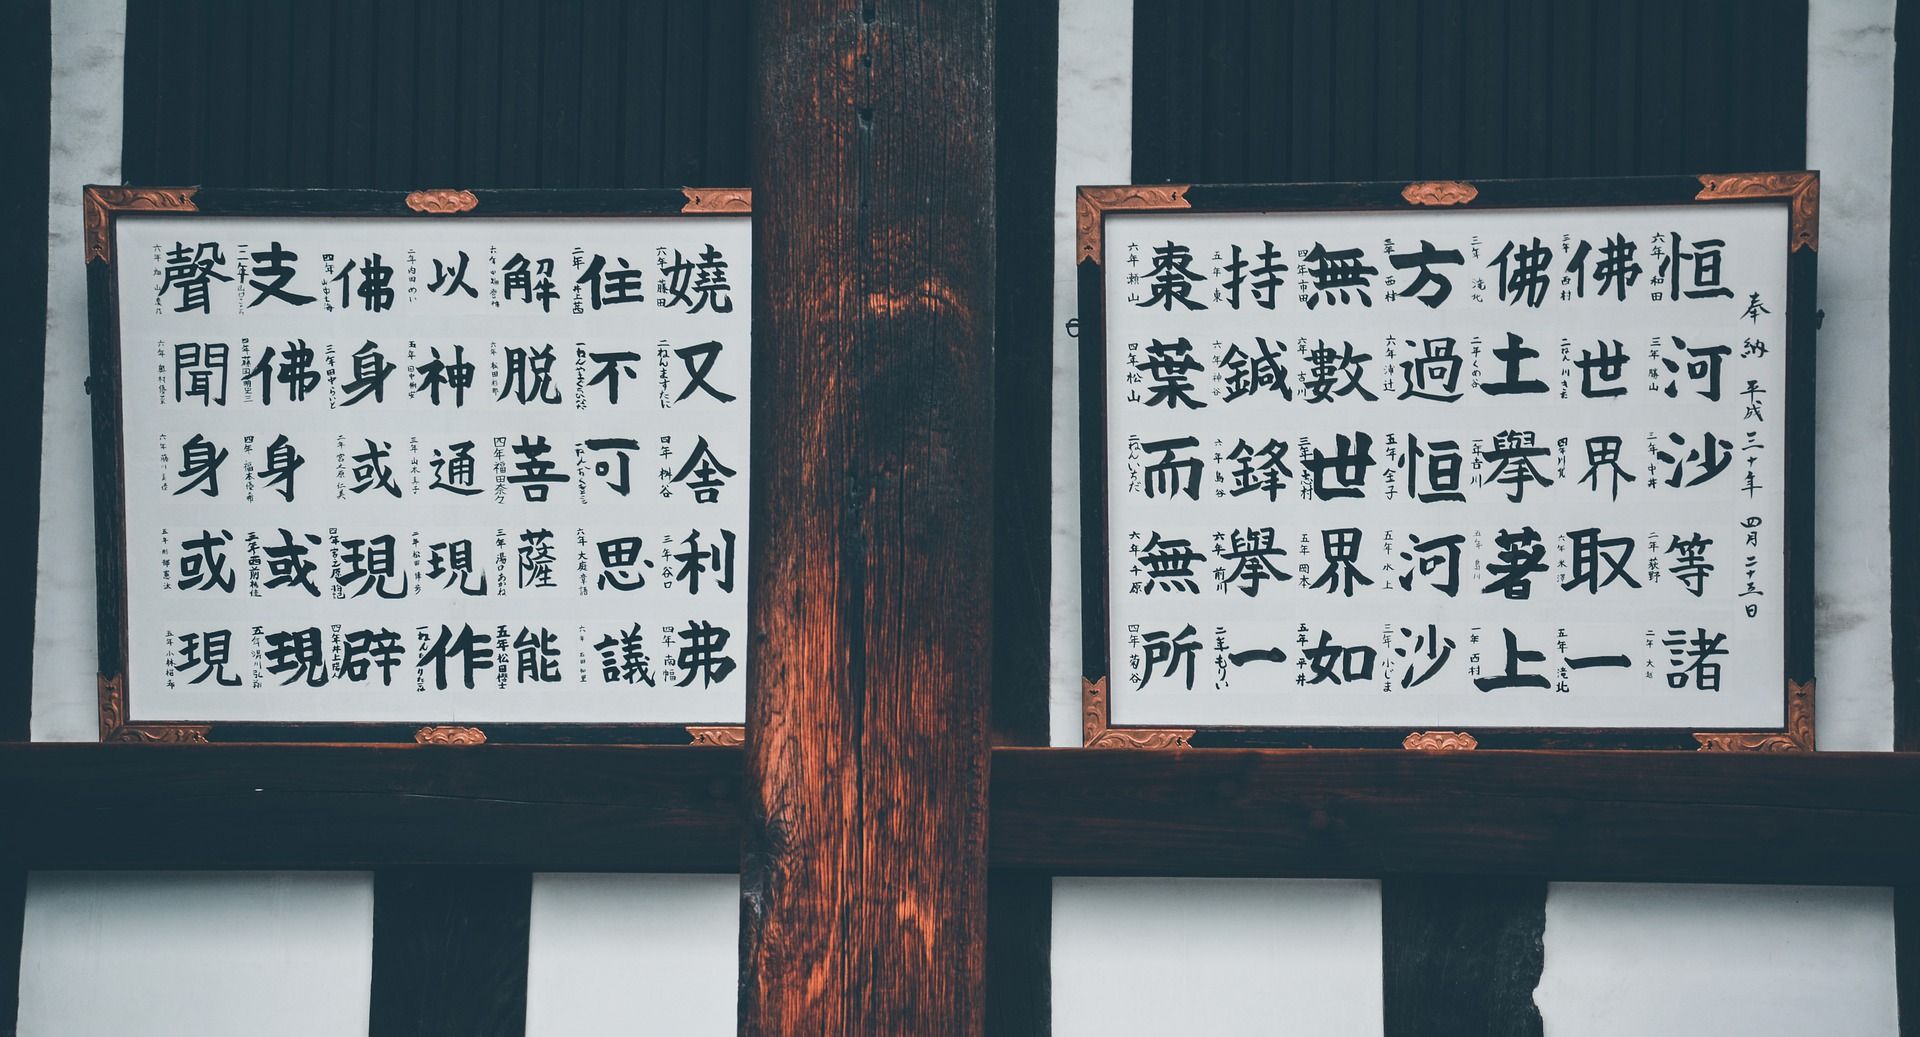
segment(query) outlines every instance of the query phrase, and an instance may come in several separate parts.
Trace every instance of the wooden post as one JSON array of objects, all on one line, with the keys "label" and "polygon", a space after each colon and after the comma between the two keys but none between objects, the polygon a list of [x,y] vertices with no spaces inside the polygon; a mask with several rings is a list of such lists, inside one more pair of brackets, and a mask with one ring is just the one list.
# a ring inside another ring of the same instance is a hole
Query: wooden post
[{"label": "wooden post", "polygon": [[755,219],[752,649],[747,732],[748,810],[743,861],[741,1034],[980,1034],[983,1012],[990,650],[995,239],[991,0],[797,0],[753,5],[757,102],[753,124]]}]

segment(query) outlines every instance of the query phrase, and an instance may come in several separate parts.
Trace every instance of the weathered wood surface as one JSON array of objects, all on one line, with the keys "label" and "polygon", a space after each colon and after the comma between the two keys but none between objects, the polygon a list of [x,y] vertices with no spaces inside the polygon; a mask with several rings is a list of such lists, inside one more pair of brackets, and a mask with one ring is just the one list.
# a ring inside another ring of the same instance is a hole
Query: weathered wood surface
[{"label": "weathered wood surface", "polygon": [[805,0],[754,5],[755,326],[752,612],[742,933],[741,1033],[980,1034],[983,1020],[988,743],[991,673],[994,264],[995,240],[991,0]]}]

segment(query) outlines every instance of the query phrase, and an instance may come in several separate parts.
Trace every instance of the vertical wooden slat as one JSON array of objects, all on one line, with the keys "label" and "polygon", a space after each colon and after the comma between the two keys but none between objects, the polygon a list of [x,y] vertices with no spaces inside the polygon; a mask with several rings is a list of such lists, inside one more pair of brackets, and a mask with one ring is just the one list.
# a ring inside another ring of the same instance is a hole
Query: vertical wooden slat
[{"label": "vertical wooden slat", "polygon": [[1135,46],[1132,64],[1133,89],[1131,98],[1133,133],[1131,156],[1133,182],[1142,183],[1160,180],[1168,175],[1169,127],[1173,118],[1173,101],[1168,92],[1169,67],[1175,56],[1167,46],[1169,26],[1173,17],[1173,5],[1165,0],[1137,0],[1132,6]]},{"label": "vertical wooden slat", "polygon": [[[996,744],[1047,744],[1051,554],[1050,489],[1053,328],[1053,241],[1059,17],[1058,0],[996,0],[994,87],[997,239],[994,383],[992,716]],[[997,871],[988,877],[985,979],[986,1033],[999,1037],[1045,1037],[1050,1031],[1051,876]]]},{"label": "vertical wooden slat", "polygon": [[1464,0],[1425,0],[1420,5],[1420,89],[1417,95],[1418,112],[1419,165],[1412,178],[1457,178],[1465,175],[1462,146],[1464,83],[1461,57],[1463,53]]},{"label": "vertical wooden slat", "polygon": [[581,58],[584,11],[582,0],[559,0],[539,6],[543,24],[539,53],[538,100],[539,179],[526,185],[553,188],[574,187],[580,185],[581,91]]},{"label": "vertical wooden slat", "polygon": [[[48,153],[51,74],[50,0],[26,0],[0,5],[0,98],[0,135],[17,154],[29,157],[11,170],[9,191],[0,192],[0,243],[13,259],[9,276],[0,282],[0,340],[9,347],[12,376],[0,382],[0,431],[14,450],[14,497],[0,517],[0,533],[11,546],[16,575],[0,588],[6,599],[0,611],[12,620],[0,627],[0,657],[17,661],[0,691],[0,741],[24,741],[30,738],[36,581],[31,577],[37,568],[47,304],[49,165],[36,157]],[[13,1035],[17,1023],[26,871],[0,863],[0,1034]],[[0,845],[14,839],[0,819]]]},{"label": "vertical wooden slat", "polygon": [[1691,0],[1683,5],[1681,75],[1684,129],[1680,158],[1686,169],[1704,170],[1714,163],[1729,161],[1730,155],[1728,144],[1732,102],[1729,86],[1731,78],[1727,50],[1727,28],[1733,6],[1725,0]]},{"label": "vertical wooden slat", "polygon": [[419,108],[418,84],[419,62],[416,40],[419,0],[381,0],[372,45],[371,73],[369,82],[371,115],[371,185],[389,189],[411,189],[421,185],[414,172],[416,119]]},{"label": "vertical wooden slat", "polygon": [[704,146],[705,179],[710,183],[748,184],[747,139],[747,45],[748,13],[746,0],[710,0],[708,8]]},{"label": "vertical wooden slat", "polygon": [[382,870],[376,877],[369,1037],[521,1037],[525,1028],[531,877],[525,872],[463,871],[440,868]]},{"label": "vertical wooden slat", "polygon": [[333,6],[332,84],[330,89],[331,123],[328,186],[362,188],[374,185],[372,130],[374,126],[373,43],[379,28],[373,17],[375,8],[372,0],[341,0]]},{"label": "vertical wooden slat", "polygon": [[621,161],[623,187],[665,186],[661,157],[665,66],[664,59],[666,0],[635,0],[624,5],[625,31],[622,91],[625,106]]},{"label": "vertical wooden slat", "polygon": [[1385,1037],[1540,1037],[1544,1025],[1532,997],[1545,965],[1543,937],[1547,884],[1509,879],[1411,878],[1384,882],[1382,890]]},{"label": "vertical wooden slat", "polygon": [[1548,61],[1551,101],[1546,172],[1558,177],[1589,175],[1594,165],[1592,151],[1595,125],[1594,0],[1562,0],[1550,7],[1551,22]]},{"label": "vertical wooden slat", "polygon": [[1636,166],[1634,173],[1645,174],[1686,172],[1686,164],[1678,146],[1684,125],[1681,33],[1675,30],[1679,23],[1672,5],[1647,1],[1639,10],[1637,115]]},{"label": "vertical wooden slat", "polygon": [[1638,5],[1642,0],[1614,0],[1596,20],[1593,57],[1594,139],[1591,168],[1594,176],[1628,176],[1636,167],[1636,119],[1639,76],[1637,71]]},{"label": "vertical wooden slat", "polygon": [[749,664],[746,845],[743,859],[740,1028],[743,1034],[982,1034],[991,593],[992,430],[995,234],[991,0],[801,0],[754,5],[755,329],[751,599],[755,652]]},{"label": "vertical wooden slat", "polygon": [[247,8],[244,0],[208,0],[205,70],[206,83],[204,155],[198,182],[213,185],[239,185],[247,180],[247,159],[251,126],[246,105],[249,42]]},{"label": "vertical wooden slat", "polygon": [[578,153],[578,185],[584,187],[619,187],[619,143],[625,130],[622,124],[621,69],[621,48],[625,39],[625,20],[620,4],[612,0],[590,0],[584,15],[580,40],[578,125],[576,129]]},{"label": "vertical wooden slat", "polygon": [[1334,180],[1357,180],[1372,177],[1375,169],[1374,140],[1375,92],[1377,80],[1376,53],[1376,0],[1343,0],[1335,6],[1332,30],[1332,101],[1330,173]]},{"label": "vertical wooden slat", "polygon": [[1506,62],[1508,26],[1504,4],[1493,2],[1469,2],[1464,9],[1462,54],[1460,60],[1465,69],[1462,108],[1462,175],[1468,178],[1484,178],[1504,175],[1507,127]]},{"label": "vertical wooden slat", "polygon": [[152,183],[157,135],[160,126],[157,85],[161,42],[160,26],[162,11],[160,0],[128,0],[124,57],[122,172],[127,183]]},{"label": "vertical wooden slat", "polygon": [[540,71],[541,49],[547,23],[542,6],[509,2],[502,5],[500,15],[498,82],[499,102],[497,187],[538,187],[541,164],[541,92]]},{"label": "vertical wooden slat", "polygon": [[1412,179],[1419,169],[1420,119],[1421,94],[1434,86],[1422,84],[1420,58],[1421,0],[1381,0],[1378,16],[1377,53],[1374,62],[1378,87],[1371,116],[1374,160],[1369,174],[1376,179]]},{"label": "vertical wooden slat", "polygon": [[1327,85],[1331,82],[1332,18],[1333,6],[1329,0],[1294,0],[1291,45],[1291,89],[1293,100],[1290,149],[1291,165],[1289,180],[1325,180],[1331,176],[1332,100]]},{"label": "vertical wooden slat", "polygon": [[[293,5],[290,32],[299,45],[291,47],[289,65],[289,106],[285,115],[288,131],[288,187],[317,187],[332,183],[329,159],[332,127],[331,80],[333,37],[331,8],[326,5],[303,3]],[[127,133],[134,132],[131,113],[127,120]]]},{"label": "vertical wooden slat", "polygon": [[246,69],[245,99],[249,136],[245,159],[245,183],[265,187],[289,187],[289,148],[287,112],[290,104],[292,35],[291,30],[292,4],[282,3],[261,3],[247,6],[247,48],[235,65]]},{"label": "vertical wooden slat", "polygon": [[157,20],[158,45],[151,85],[158,128],[146,138],[154,150],[148,171],[159,183],[199,183],[204,173],[207,98],[208,12],[205,4],[194,3],[177,10],[168,7]]},{"label": "vertical wooden slat", "polygon": [[1290,167],[1291,77],[1288,71],[1291,21],[1285,4],[1258,1],[1250,6],[1248,19],[1249,101],[1248,181],[1271,182],[1287,180]]},{"label": "vertical wooden slat", "polygon": [[1247,6],[1244,0],[1221,0],[1209,5],[1204,31],[1203,102],[1200,115],[1203,126],[1202,159],[1197,178],[1210,182],[1235,182],[1247,179],[1246,154],[1249,131],[1246,91],[1247,63],[1245,59]]},{"label": "vertical wooden slat", "polygon": [[501,185],[500,128],[504,90],[500,75],[501,23],[501,3],[496,0],[463,0],[460,8],[459,103],[458,186],[474,188],[493,187]]},{"label": "vertical wooden slat", "polygon": [[[1920,9],[1910,0],[1896,11],[1890,213],[1889,298],[1890,484],[1890,511],[1911,529],[1912,516],[1920,513],[1920,410],[1910,405],[1910,388],[1920,373],[1920,304],[1911,288],[1920,278],[1920,210],[1910,186],[1920,180]],[[1892,590],[1892,666],[1894,682],[1894,750],[1920,753],[1920,548],[1911,536],[1895,535],[1891,540],[1890,579]],[[1901,1037],[1920,1037],[1920,880],[1895,889],[1895,964]]]},{"label": "vertical wooden slat", "polygon": [[461,120],[468,102],[459,92],[460,0],[420,0],[418,9],[416,89],[417,108],[413,134],[415,186],[470,186],[457,177]]},{"label": "vertical wooden slat", "polygon": [[662,95],[663,119],[663,185],[690,185],[700,178],[706,122],[705,112],[696,91],[686,87],[704,82],[707,53],[705,5],[670,2],[666,14],[666,35],[670,43],[663,56],[666,87]]}]

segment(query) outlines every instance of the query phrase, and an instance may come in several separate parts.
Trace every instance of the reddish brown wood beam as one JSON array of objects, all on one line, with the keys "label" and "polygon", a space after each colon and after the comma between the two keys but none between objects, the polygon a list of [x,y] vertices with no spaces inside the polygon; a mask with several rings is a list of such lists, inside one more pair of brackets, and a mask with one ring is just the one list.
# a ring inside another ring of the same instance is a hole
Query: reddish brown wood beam
[{"label": "reddish brown wood beam", "polygon": [[995,236],[991,0],[799,0],[755,5],[753,161],[755,207],[753,548],[740,1019],[742,1034],[978,1034],[983,1020],[989,690],[991,685],[993,382]]}]

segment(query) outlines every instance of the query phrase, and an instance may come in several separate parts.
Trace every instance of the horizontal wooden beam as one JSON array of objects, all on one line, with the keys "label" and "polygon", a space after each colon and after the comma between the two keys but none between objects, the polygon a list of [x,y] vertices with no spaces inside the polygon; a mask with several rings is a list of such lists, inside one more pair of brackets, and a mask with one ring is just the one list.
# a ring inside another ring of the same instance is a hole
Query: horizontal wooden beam
[{"label": "horizontal wooden beam", "polygon": [[738,866],[741,755],[736,748],[581,746],[508,747],[180,746],[34,744],[0,746],[0,855],[19,854],[31,868],[285,868],[352,869],[417,864],[509,867],[527,870],[732,871]]},{"label": "horizontal wooden beam", "polygon": [[1920,868],[1920,754],[1809,754],[1626,752],[1189,751],[1148,753],[1009,749],[995,753],[991,842],[995,866],[1087,874],[1366,877],[1427,874],[1479,874],[1589,880],[1888,885]]},{"label": "horizontal wooden beam", "polygon": [[[990,850],[994,867],[1063,874],[1233,876],[1509,875],[1551,879],[1891,885],[1920,870],[1920,754],[1767,754],[1312,751],[1144,752],[1007,748],[993,753]],[[520,747],[402,748],[260,746],[204,747],[0,744],[0,862],[39,868],[350,868],[433,863],[549,870],[728,871],[738,866],[742,754],[729,748]]]}]

